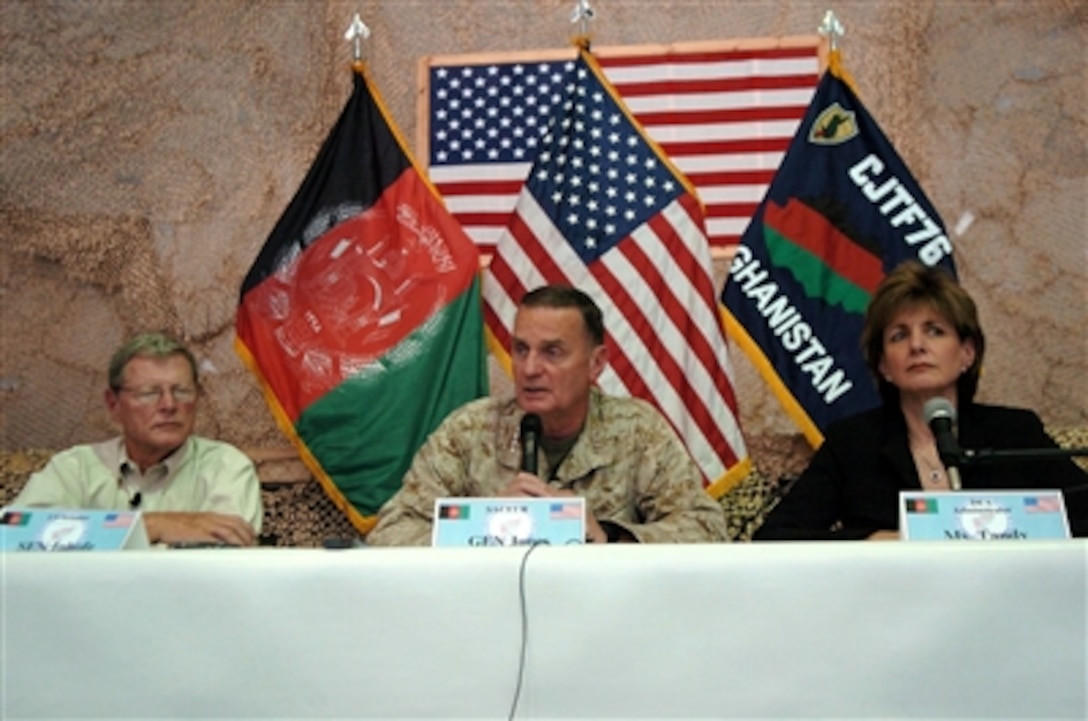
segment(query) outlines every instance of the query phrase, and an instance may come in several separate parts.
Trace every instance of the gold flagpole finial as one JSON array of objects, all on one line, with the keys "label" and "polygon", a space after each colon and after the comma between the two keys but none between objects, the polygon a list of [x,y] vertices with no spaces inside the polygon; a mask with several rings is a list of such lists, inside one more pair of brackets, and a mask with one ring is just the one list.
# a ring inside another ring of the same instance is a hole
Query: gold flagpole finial
[{"label": "gold flagpole finial", "polygon": [[834,51],[838,50],[838,40],[845,35],[845,29],[833,11],[828,9],[817,31],[822,35],[827,36],[829,40],[830,50]]},{"label": "gold flagpole finial", "polygon": [[571,24],[579,23],[579,31],[573,40],[573,44],[588,51],[590,48],[590,43],[589,22],[595,19],[595,12],[587,0],[576,0],[575,6],[571,15]]},{"label": "gold flagpole finial", "polygon": [[839,39],[845,35],[845,29],[832,10],[828,9],[817,31],[829,39],[829,48],[828,69],[831,74],[841,79],[855,95],[859,95],[857,87],[852,77],[845,69],[838,46]]},{"label": "gold flagpole finial", "polygon": [[351,23],[345,34],[345,40],[353,42],[353,65],[357,66],[361,64],[362,60],[362,41],[370,37],[370,30],[362,21],[359,14],[355,13]]}]

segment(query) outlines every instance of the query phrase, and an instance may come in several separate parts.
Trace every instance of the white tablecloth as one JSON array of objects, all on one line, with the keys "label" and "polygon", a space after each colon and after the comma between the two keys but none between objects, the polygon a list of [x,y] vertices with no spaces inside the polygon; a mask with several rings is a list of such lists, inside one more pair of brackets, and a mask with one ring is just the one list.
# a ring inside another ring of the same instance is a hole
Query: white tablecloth
[{"label": "white tablecloth", "polygon": [[1084,718],[1087,714],[1086,541],[1057,542],[818,543],[684,546],[537,547],[526,560],[524,549],[203,550],[1,555],[2,718],[507,718],[517,689],[522,633],[519,579],[523,558],[527,642],[517,718]]}]

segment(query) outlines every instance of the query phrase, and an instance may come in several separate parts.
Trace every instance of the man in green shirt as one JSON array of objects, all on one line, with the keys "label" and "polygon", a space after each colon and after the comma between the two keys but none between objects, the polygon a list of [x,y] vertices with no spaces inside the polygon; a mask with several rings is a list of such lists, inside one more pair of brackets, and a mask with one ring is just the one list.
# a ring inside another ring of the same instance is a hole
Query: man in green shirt
[{"label": "man in green shirt", "polygon": [[259,480],[250,458],[229,444],[193,435],[199,391],[197,362],[188,347],[162,334],[143,334],[125,343],[111,359],[105,400],[111,416],[121,430],[121,436],[100,443],[79,445],[57,453],[41,471],[32,475],[12,506],[126,510],[141,509],[151,543],[218,543],[242,546],[255,545],[263,515]]}]

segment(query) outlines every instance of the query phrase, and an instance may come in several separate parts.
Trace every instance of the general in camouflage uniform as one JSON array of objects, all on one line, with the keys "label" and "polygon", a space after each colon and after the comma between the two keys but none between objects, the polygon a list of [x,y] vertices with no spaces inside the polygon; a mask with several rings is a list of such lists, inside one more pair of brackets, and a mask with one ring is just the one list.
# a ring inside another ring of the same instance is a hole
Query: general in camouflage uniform
[{"label": "general in camouflage uniform", "polygon": [[[588,295],[563,286],[545,286],[527,294],[516,312],[511,353],[514,372],[515,397],[506,399],[486,398],[469,403],[448,416],[417,453],[400,489],[380,511],[378,523],[366,540],[373,545],[427,545],[431,538],[434,502],[439,497],[576,496],[585,497],[587,541],[708,542],[728,540],[723,510],[703,489],[701,474],[671,426],[651,405],[641,400],[607,396],[593,385],[605,365],[606,351],[601,313]],[[526,413],[538,413],[544,426],[537,459],[538,477],[521,470],[520,422]]]},{"label": "general in camouflage uniform", "polygon": [[[587,511],[604,523],[620,526],[640,542],[699,542],[727,540],[723,510],[702,488],[701,475],[674,431],[653,407],[641,400],[606,396],[594,388],[584,430],[558,468],[551,468],[541,450],[539,468],[551,487],[570,490],[586,499]],[[502,400],[487,398],[472,402],[451,414],[419,450],[400,490],[381,510],[378,523],[366,540],[374,545],[425,545],[430,543],[433,506],[437,497],[499,496],[520,470],[519,424],[523,413],[513,399]]]}]

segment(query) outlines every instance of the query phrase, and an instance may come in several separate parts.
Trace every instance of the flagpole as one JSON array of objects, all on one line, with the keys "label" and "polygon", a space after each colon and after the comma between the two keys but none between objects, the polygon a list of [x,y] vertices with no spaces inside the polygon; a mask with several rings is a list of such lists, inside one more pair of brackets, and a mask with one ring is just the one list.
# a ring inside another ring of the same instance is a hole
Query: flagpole
[{"label": "flagpole", "polygon": [[828,70],[835,76],[841,79],[855,95],[859,95],[855,82],[843,65],[839,48],[839,41],[845,34],[845,27],[830,8],[825,14],[817,30],[819,34],[828,38],[829,46]]},{"label": "flagpole", "polygon": [[584,49],[588,52],[590,49],[590,41],[589,22],[595,19],[595,12],[587,0],[576,0],[575,6],[572,12],[571,19],[572,24],[579,23],[579,33],[573,38],[573,44],[578,47]]},{"label": "flagpole", "polygon": [[363,63],[362,54],[362,41],[370,37],[370,30],[362,21],[359,14],[355,13],[353,18],[345,34],[345,40],[352,42],[353,46],[353,69],[358,72],[362,71]]},{"label": "flagpole", "polygon": [[821,34],[828,37],[831,51],[837,51],[839,38],[845,36],[845,28],[832,10],[828,10],[825,14],[823,19],[817,31]]}]

